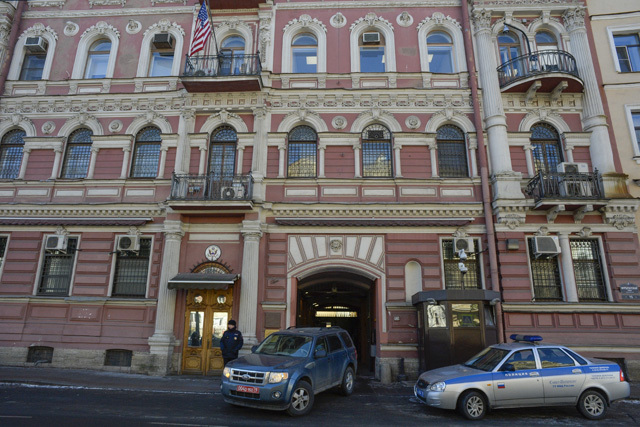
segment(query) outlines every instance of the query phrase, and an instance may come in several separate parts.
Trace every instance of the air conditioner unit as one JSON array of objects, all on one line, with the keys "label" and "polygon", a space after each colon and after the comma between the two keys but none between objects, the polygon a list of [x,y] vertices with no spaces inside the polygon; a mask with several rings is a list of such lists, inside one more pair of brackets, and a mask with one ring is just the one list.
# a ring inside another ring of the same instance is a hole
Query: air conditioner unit
[{"label": "air conditioner unit", "polygon": [[377,32],[367,32],[363,33],[362,38],[363,43],[379,43],[380,41],[380,34]]},{"label": "air conditioner unit", "polygon": [[234,183],[232,186],[222,187],[221,192],[222,197],[224,200],[241,199],[245,198],[245,188],[243,184],[239,183]]},{"label": "air conditioner unit", "polygon": [[554,236],[537,236],[533,238],[533,251],[536,258],[543,256],[547,257],[551,257],[556,256],[561,253],[558,237]]},{"label": "air conditioner unit", "polygon": [[45,239],[45,249],[51,251],[66,251],[68,239],[67,236],[61,235],[48,235]]},{"label": "air conditioner unit", "polygon": [[159,33],[154,35],[153,44],[156,49],[174,49],[174,38],[168,33]]},{"label": "air conditioner unit", "polygon": [[47,51],[48,43],[43,37],[27,37],[24,45],[26,50],[33,53],[44,53]]},{"label": "air conditioner unit", "polygon": [[474,239],[469,237],[463,238],[454,238],[453,243],[455,253],[457,253],[462,249],[468,254],[473,253],[475,249],[474,244]]},{"label": "air conditioner unit", "polygon": [[140,249],[140,237],[136,235],[123,235],[117,236],[116,249],[118,251],[127,251],[138,252]]},{"label": "air conditioner unit", "polygon": [[563,173],[587,173],[589,172],[587,163],[562,162],[557,165],[557,171]]}]

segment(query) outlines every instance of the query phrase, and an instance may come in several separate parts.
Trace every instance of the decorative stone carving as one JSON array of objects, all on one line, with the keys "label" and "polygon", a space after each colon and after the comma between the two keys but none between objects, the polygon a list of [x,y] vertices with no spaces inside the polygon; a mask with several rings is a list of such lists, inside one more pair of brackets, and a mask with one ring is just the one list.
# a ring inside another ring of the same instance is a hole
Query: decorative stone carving
[{"label": "decorative stone carving", "polygon": [[451,23],[462,30],[461,24],[455,19],[447,15],[447,16],[440,12],[435,12],[431,17],[427,17],[419,23],[416,28],[419,32],[424,25],[429,23],[442,24],[446,21]]},{"label": "decorative stone carving", "polygon": [[54,132],[56,128],[56,126],[54,122],[52,121],[47,121],[42,125],[41,130],[43,134],[48,135]]},{"label": "decorative stone carving", "polygon": [[266,54],[269,46],[271,42],[271,17],[264,17],[260,19],[259,42],[259,50],[261,54],[260,60],[262,66],[266,66],[267,60]]},{"label": "decorative stone carving", "polygon": [[24,31],[20,37],[26,37],[41,36],[46,33],[47,33],[57,41],[58,37],[57,33],[52,28],[41,23],[36,23],[31,27]]},{"label": "decorative stone carving", "polygon": [[634,224],[635,220],[634,216],[628,215],[621,214],[617,215],[614,215],[608,219],[608,223],[612,225],[619,230],[622,230]]},{"label": "decorative stone carving", "polygon": [[[150,26],[144,33],[145,36],[151,31],[158,29],[162,32],[168,32],[169,28],[174,28],[184,36],[185,32],[181,26],[175,22],[171,23],[170,19],[163,18],[158,22]],[[129,24],[127,27],[127,31],[128,33]]]},{"label": "decorative stone carving", "polygon": [[332,252],[340,252],[343,246],[342,240],[334,239],[330,241],[330,247]]},{"label": "decorative stone carving", "polygon": [[338,12],[330,18],[330,24],[335,28],[341,28],[345,26],[347,22],[346,18],[345,17],[342,13]]},{"label": "decorative stone carving", "polygon": [[373,12],[369,12],[363,17],[356,20],[350,27],[351,32],[359,23],[366,22],[370,27],[377,23],[383,23],[387,25],[393,31],[393,25],[387,20],[383,18],[378,16]]},{"label": "decorative stone carving", "polygon": [[513,213],[508,213],[510,214],[498,215],[498,223],[501,224],[506,225],[509,229],[514,230],[520,225],[525,223],[525,216]]},{"label": "decorative stone carving", "polygon": [[178,3],[181,3],[186,6],[187,4],[187,0],[151,0],[152,7],[153,6],[157,4]]},{"label": "decorative stone carving", "polygon": [[576,233],[579,237],[586,238],[591,237],[593,233],[591,228],[589,227],[583,227],[580,231]]},{"label": "decorative stone carving", "polygon": [[71,21],[67,21],[63,30],[64,34],[67,36],[75,36],[79,31],[79,25]]},{"label": "decorative stone carving", "polygon": [[484,9],[474,9],[472,15],[472,20],[476,33],[483,30],[490,31],[491,23],[491,11]]},{"label": "decorative stone carving", "polygon": [[347,125],[347,120],[345,117],[341,116],[337,116],[332,119],[332,125],[334,129],[339,130],[344,129]]},{"label": "decorative stone carving", "polygon": [[451,235],[455,238],[465,238],[469,237],[469,235],[464,229],[460,228],[458,229]]},{"label": "decorative stone carving", "polygon": [[304,14],[297,18],[290,21],[284,26],[283,31],[286,31],[290,26],[298,23],[304,27],[308,27],[314,24],[321,28],[326,34],[327,30],[326,25],[324,24],[316,18],[311,18],[311,15]]},{"label": "decorative stone carving", "polygon": [[414,21],[413,17],[406,11],[403,11],[402,13],[397,16],[396,21],[400,26],[405,27],[409,27]]},{"label": "decorative stone carving", "polygon": [[121,5],[123,8],[126,4],[126,0],[89,0],[89,4],[91,9],[94,5],[101,6]]},{"label": "decorative stone carving", "polygon": [[29,0],[28,3],[29,9],[33,8],[34,7],[58,7],[60,10],[65,4],[66,0]]},{"label": "decorative stone carving", "polygon": [[546,214],[547,220],[549,223],[553,223],[559,214],[561,212],[565,211],[565,206],[563,205],[557,205],[548,210]]},{"label": "decorative stone carving", "polygon": [[109,24],[104,21],[99,21],[99,22],[85,30],[82,36],[83,37],[90,33],[95,32],[102,34],[108,33],[112,33],[114,35],[118,38],[120,38],[120,32],[116,28]]},{"label": "decorative stone carving", "polygon": [[135,226],[131,226],[127,234],[130,235],[134,235],[138,236],[142,235],[141,231]]},{"label": "decorative stone carving", "polygon": [[123,125],[122,121],[118,120],[114,120],[109,124],[108,128],[111,133],[116,133],[123,129]]},{"label": "decorative stone carving", "polygon": [[585,10],[582,6],[577,8],[573,8],[566,11],[563,16],[564,24],[568,31],[572,31],[580,29],[585,29]]},{"label": "decorative stone carving", "polygon": [[416,116],[411,116],[407,117],[405,121],[405,125],[410,129],[417,129],[420,127],[421,123],[420,119]]},{"label": "decorative stone carving", "polygon": [[126,28],[126,32],[129,34],[136,34],[141,31],[142,27],[142,26],[141,22],[136,20],[130,19],[127,24]]},{"label": "decorative stone carving", "polygon": [[548,227],[544,226],[543,226],[539,228],[537,232],[534,233],[535,236],[545,236],[549,235],[549,231]]}]

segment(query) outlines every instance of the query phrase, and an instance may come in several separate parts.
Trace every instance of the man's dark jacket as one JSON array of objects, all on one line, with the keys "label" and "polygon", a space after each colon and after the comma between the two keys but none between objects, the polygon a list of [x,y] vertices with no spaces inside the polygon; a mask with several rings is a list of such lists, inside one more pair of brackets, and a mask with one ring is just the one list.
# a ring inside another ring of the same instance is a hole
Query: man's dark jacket
[{"label": "man's dark jacket", "polygon": [[234,359],[238,357],[238,351],[242,348],[243,344],[243,338],[241,332],[236,329],[232,330],[227,330],[224,332],[220,342],[220,347],[222,351],[222,357],[228,359]]}]

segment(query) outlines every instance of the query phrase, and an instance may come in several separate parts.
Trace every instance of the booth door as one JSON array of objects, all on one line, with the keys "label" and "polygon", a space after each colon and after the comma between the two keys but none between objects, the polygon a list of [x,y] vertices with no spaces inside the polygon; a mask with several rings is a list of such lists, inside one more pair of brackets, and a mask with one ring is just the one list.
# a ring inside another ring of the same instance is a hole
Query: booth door
[{"label": "booth door", "polygon": [[185,329],[183,342],[182,373],[186,374],[217,375],[221,374],[224,364],[219,344],[222,336],[227,327],[227,322],[231,318],[232,296],[232,286],[225,290],[188,290],[185,314]]}]

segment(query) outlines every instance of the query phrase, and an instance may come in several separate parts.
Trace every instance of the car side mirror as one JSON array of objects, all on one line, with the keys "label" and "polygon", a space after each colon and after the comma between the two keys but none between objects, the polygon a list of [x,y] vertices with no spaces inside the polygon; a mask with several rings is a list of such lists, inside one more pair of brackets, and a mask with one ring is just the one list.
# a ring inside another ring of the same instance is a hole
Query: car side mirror
[{"label": "car side mirror", "polygon": [[510,363],[507,363],[503,368],[504,371],[511,372],[515,372],[516,370],[514,365]]},{"label": "car side mirror", "polygon": [[322,358],[327,356],[327,354],[326,350],[322,349],[319,349],[315,351],[315,358]]},{"label": "car side mirror", "polygon": [[258,347],[258,345],[255,345],[251,347],[251,353],[255,353]]}]

